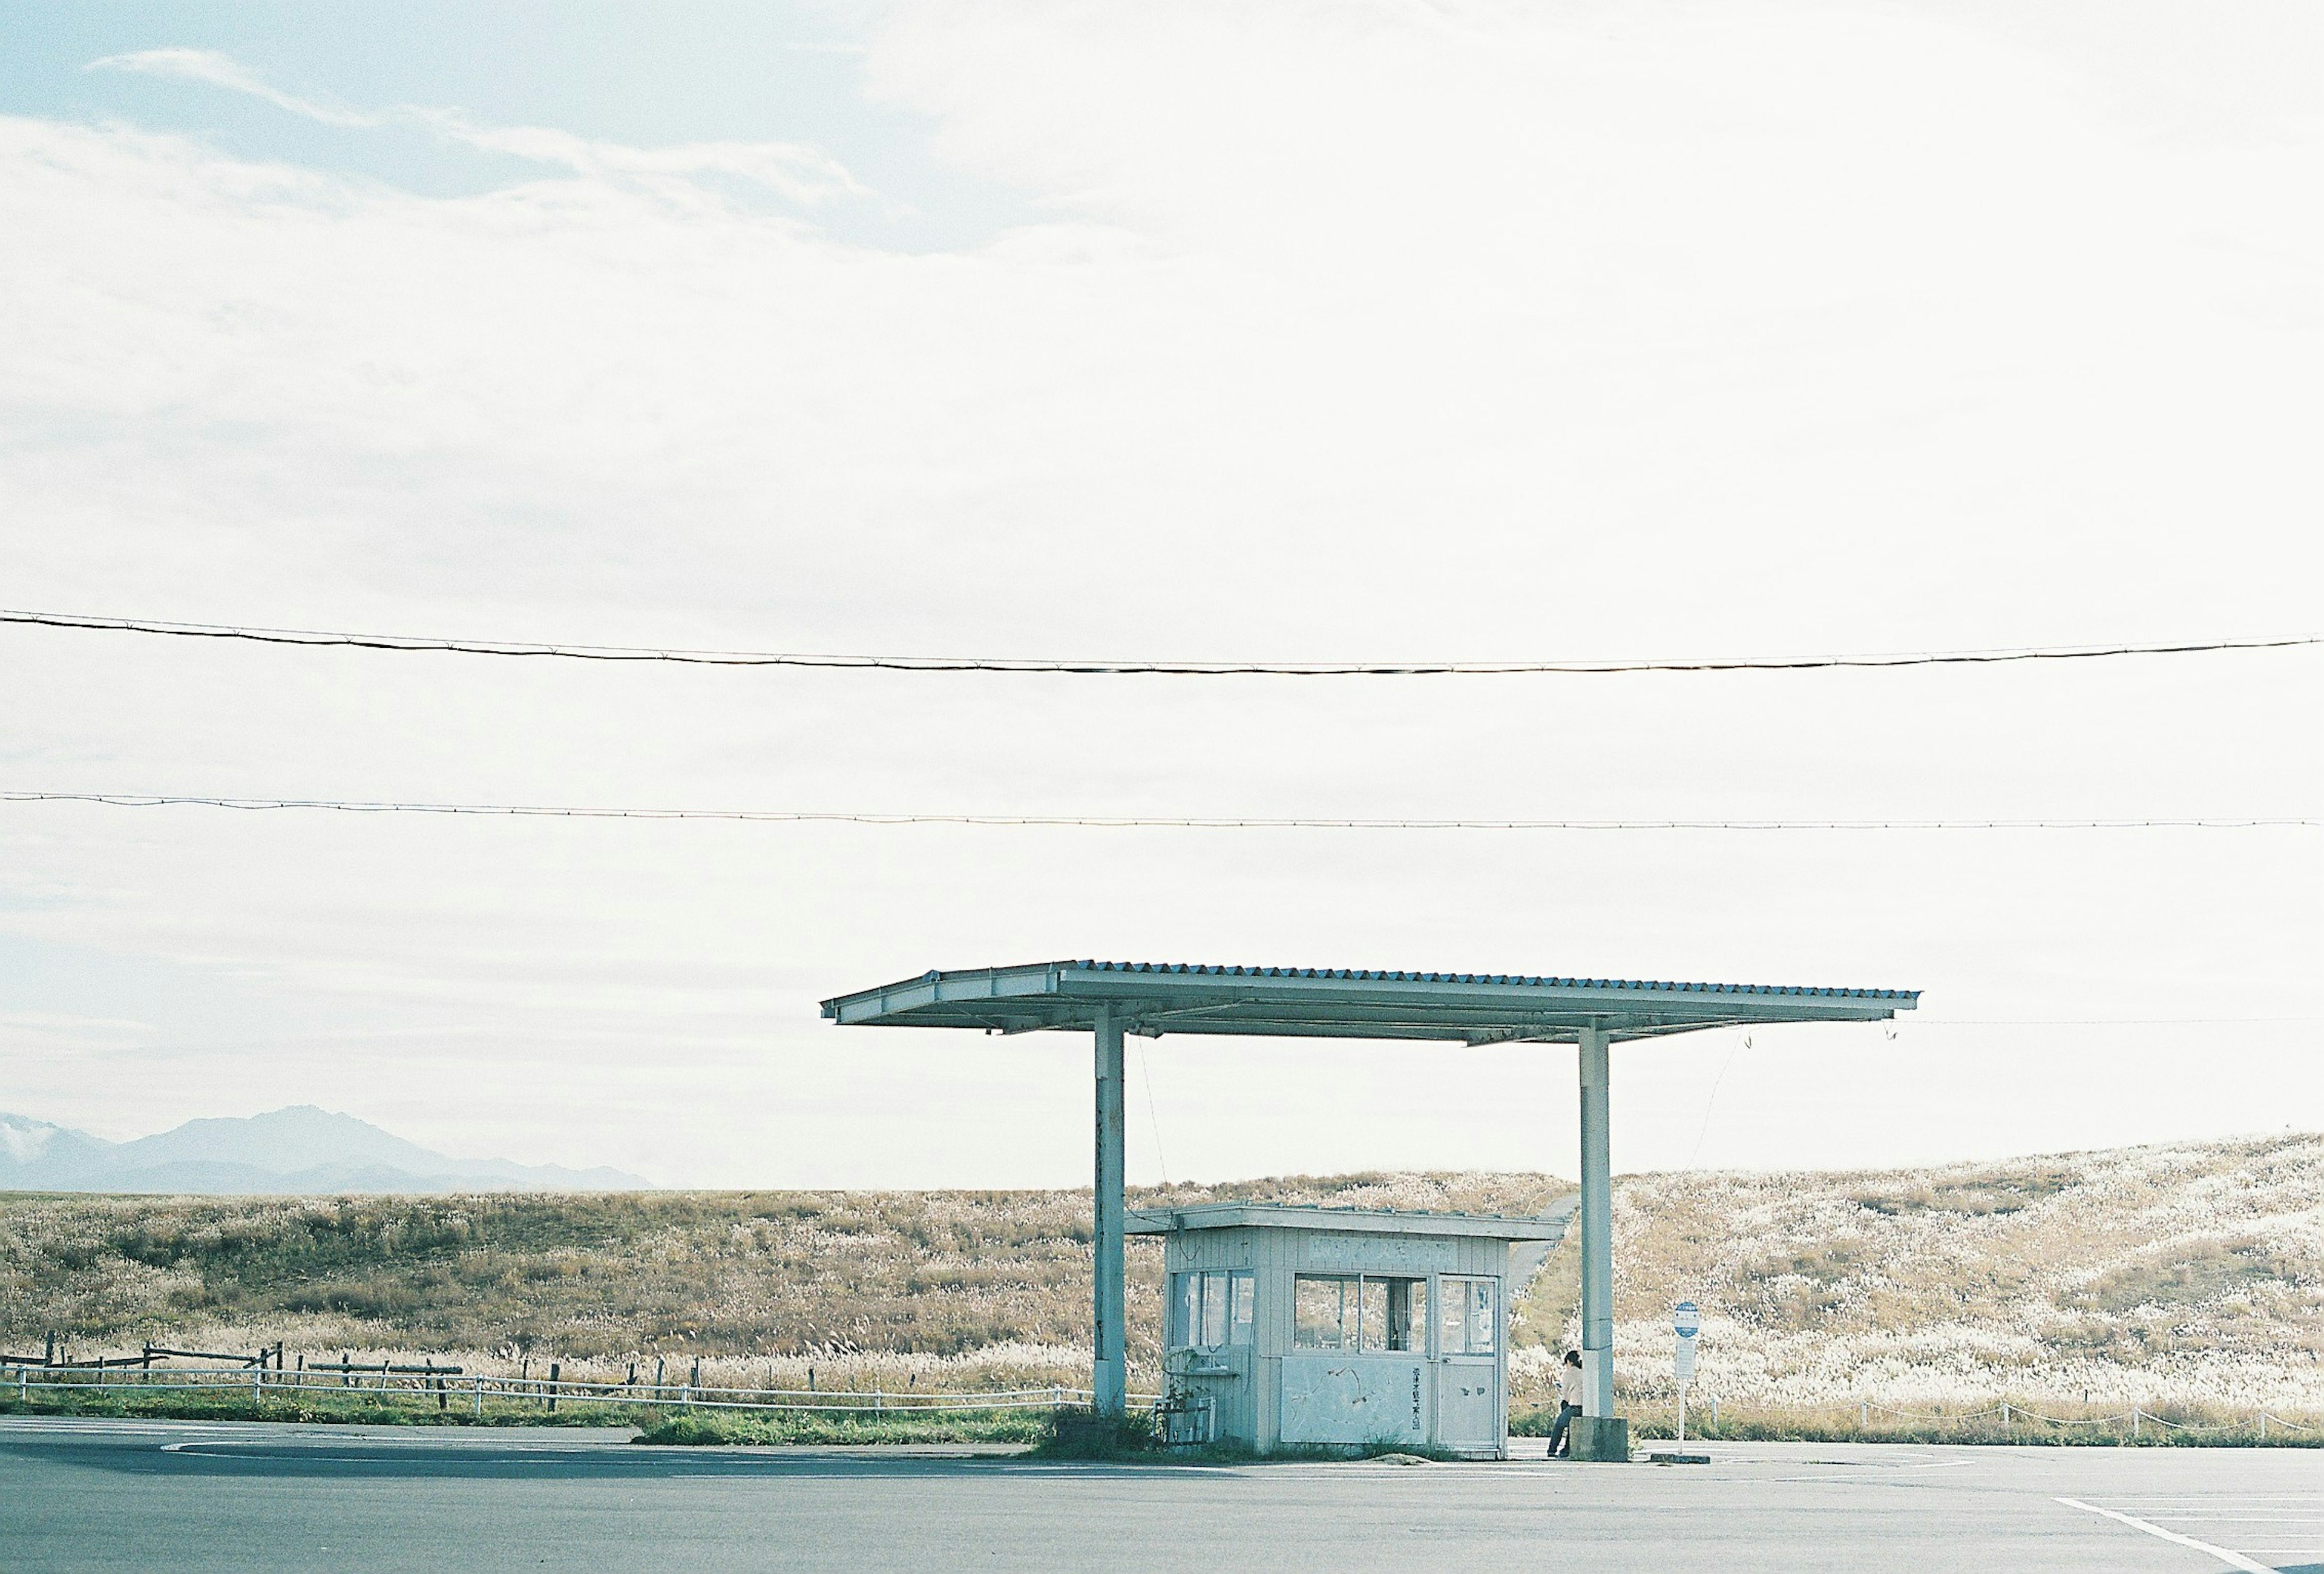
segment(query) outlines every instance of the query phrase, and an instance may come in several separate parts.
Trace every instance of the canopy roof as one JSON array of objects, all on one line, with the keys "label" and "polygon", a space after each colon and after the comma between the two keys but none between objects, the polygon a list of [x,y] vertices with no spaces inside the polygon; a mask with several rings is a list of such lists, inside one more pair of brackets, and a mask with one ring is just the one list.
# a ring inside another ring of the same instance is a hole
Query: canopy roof
[{"label": "canopy roof", "polygon": [[1559,1241],[1568,1228],[1578,1198],[1567,1197],[1545,1216],[1524,1218],[1452,1212],[1381,1210],[1288,1204],[1230,1201],[1137,1211],[1128,1215],[1127,1234],[1153,1235],[1215,1228],[1268,1227],[1315,1231],[1442,1237],[1465,1236],[1509,1241]]},{"label": "canopy roof", "polygon": [[1877,1021],[1915,1007],[1919,991],[1349,969],[1262,968],[1074,960],[947,972],[931,970],[917,978],[824,1001],[822,1014],[844,1025],[953,1027],[1003,1033],[1057,1030],[1090,1031],[1102,1009],[1137,1034],[1190,1033],[1454,1041],[1473,1044],[1506,1042],[1576,1042],[1584,1029],[1598,1028],[1618,1042],[1720,1027],[1789,1023]]}]

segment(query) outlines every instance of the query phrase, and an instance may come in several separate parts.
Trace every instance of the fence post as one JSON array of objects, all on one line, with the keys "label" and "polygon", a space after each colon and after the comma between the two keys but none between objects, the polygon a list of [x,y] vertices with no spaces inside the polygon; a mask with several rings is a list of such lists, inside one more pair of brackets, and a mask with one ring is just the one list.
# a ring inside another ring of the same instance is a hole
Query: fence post
[{"label": "fence post", "polygon": [[2140,1423],[2141,1420],[2140,1408],[2135,1402],[2131,1418],[2133,1437],[2140,1437]]},{"label": "fence post", "polygon": [[548,1410],[552,1413],[556,1410],[562,1363],[552,1361],[550,1368],[549,1383]]},{"label": "fence post", "polygon": [[1868,1430],[1868,1401],[1860,1404],[1859,1430]]},{"label": "fence post", "polygon": [[2011,1412],[2009,1404],[2006,1400],[2000,1403],[2000,1408],[2003,1430],[2006,1436],[2011,1431]]},{"label": "fence post", "polygon": [[2266,1430],[2267,1414],[2264,1410],[2259,1413],[2258,1421],[2258,1435],[2261,1441],[2264,1442],[2267,1435]]}]

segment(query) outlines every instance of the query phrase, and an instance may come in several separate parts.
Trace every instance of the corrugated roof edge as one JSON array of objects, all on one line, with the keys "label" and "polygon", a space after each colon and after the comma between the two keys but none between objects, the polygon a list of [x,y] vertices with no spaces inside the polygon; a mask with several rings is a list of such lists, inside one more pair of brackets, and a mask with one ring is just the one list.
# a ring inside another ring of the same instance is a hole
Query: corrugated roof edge
[{"label": "corrugated roof edge", "polygon": [[1332,978],[1368,981],[1438,983],[1741,995],[1916,1000],[1920,991],[1829,986],[1766,986],[1674,981],[1655,981],[1349,968],[1311,968],[1192,964],[1158,964],[1076,959],[1057,966],[1097,972],[1159,973],[1227,977]]},{"label": "corrugated roof edge", "polygon": [[1187,1204],[1162,1204],[1127,1210],[1126,1222],[1130,1234],[1164,1234],[1189,1228],[1237,1227],[1228,1220],[1239,1220],[1245,1226],[1313,1222],[1324,1227],[1385,1223],[1417,1234],[1427,1234],[1429,1226],[1471,1227],[1455,1233],[1492,1236],[1503,1226],[1510,1231],[1501,1239],[1555,1239],[1554,1233],[1571,1229],[1580,1196],[1574,1192],[1558,1199],[1550,1209],[1536,1215],[1511,1215],[1416,1209],[1370,1208],[1351,1206],[1234,1199]]}]

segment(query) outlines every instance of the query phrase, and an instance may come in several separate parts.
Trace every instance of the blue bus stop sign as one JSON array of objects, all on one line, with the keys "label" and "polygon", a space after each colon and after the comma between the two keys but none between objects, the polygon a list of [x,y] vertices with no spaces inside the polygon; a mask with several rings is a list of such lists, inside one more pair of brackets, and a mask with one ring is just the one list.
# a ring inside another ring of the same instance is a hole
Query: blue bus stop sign
[{"label": "blue bus stop sign", "polygon": [[1688,1301],[1678,1303],[1674,1311],[1674,1326],[1676,1335],[1682,1339],[1690,1339],[1695,1337],[1700,1328],[1699,1308],[1694,1302]]}]

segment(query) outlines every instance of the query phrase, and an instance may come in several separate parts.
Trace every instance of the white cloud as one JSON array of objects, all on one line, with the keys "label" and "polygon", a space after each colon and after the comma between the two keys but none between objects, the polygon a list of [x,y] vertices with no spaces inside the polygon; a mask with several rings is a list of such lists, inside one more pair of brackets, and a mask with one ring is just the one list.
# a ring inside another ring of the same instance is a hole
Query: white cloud
[{"label": "white cloud", "polygon": [[798,202],[814,204],[842,196],[871,196],[836,160],[816,149],[786,143],[728,141],[688,144],[650,149],[585,138],[554,128],[481,126],[456,112],[411,106],[400,112],[456,142],[597,178],[638,177],[651,179],[715,175],[749,181]]},{"label": "white cloud", "polygon": [[328,105],[282,91],[263,80],[229,56],[214,51],[185,48],[161,48],[107,56],[89,62],[87,69],[119,71],[201,83],[259,98],[290,113],[331,125],[355,128],[383,125],[383,117]]},{"label": "white cloud", "polygon": [[346,110],[281,91],[227,56],[212,51],[172,48],[108,56],[89,63],[89,69],[110,69],[198,82],[257,97],[283,110],[326,125],[352,128],[376,128],[401,122],[423,126],[454,142],[595,178],[629,177],[666,183],[709,174],[749,182],[804,205],[870,195],[837,161],[817,149],[787,143],[720,141],[647,149],[586,138],[554,127],[481,125],[455,109],[407,105],[379,113]]}]

